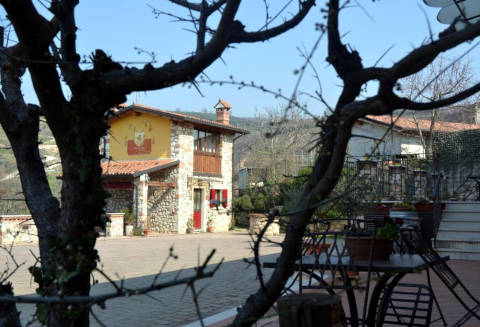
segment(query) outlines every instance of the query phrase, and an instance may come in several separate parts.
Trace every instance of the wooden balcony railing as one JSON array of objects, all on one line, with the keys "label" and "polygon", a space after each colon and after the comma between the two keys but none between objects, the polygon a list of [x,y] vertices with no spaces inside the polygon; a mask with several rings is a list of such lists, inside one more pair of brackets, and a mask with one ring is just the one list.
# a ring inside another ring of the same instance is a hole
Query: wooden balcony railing
[{"label": "wooden balcony railing", "polygon": [[222,157],[218,154],[212,153],[208,153],[197,151],[195,151],[194,156],[194,164],[193,171],[199,173],[221,174],[221,161]]}]

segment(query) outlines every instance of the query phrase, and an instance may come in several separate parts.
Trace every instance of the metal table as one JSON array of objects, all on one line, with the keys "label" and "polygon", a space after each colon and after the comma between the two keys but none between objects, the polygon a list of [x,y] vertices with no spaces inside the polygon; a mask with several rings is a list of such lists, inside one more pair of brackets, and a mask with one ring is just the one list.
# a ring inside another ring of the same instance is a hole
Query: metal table
[{"label": "metal table", "polygon": [[[426,270],[433,265],[426,262],[418,255],[408,254],[392,254],[388,260],[381,261],[373,260],[372,262],[355,260],[353,264],[358,272],[375,272],[382,275],[377,282],[372,293],[368,307],[368,312],[366,321],[366,325],[370,327],[381,326],[387,309],[387,300],[390,296],[394,288],[403,277],[409,273],[417,273]],[[345,272],[352,267],[352,263],[348,257],[343,257],[340,262],[336,261],[336,257],[332,256],[327,259],[326,255],[315,256],[315,255],[302,256],[302,260],[297,261],[295,265],[295,270],[308,272],[309,274],[318,269],[324,269],[330,266],[344,267]],[[350,322],[352,326],[359,326],[359,322],[358,311],[353,287],[347,287],[346,291],[350,308]],[[263,268],[275,268],[276,262],[264,262]],[[446,261],[450,259],[447,255],[441,258]],[[380,314],[377,314],[377,308],[380,308]],[[332,294],[334,290],[330,289],[328,291]],[[317,275],[314,279],[321,280]],[[385,295],[381,298],[382,291]]]}]

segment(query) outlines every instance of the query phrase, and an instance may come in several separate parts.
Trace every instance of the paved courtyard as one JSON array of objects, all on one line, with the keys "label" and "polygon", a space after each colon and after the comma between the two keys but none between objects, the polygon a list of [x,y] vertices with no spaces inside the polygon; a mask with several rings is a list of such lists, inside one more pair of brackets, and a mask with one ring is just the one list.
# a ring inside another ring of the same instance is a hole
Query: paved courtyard
[{"label": "paved courtyard", "polygon": [[[149,285],[168,254],[168,250],[172,244],[179,259],[169,261],[159,281],[172,280],[176,275],[185,276],[193,274],[193,268],[197,265],[199,255],[201,262],[213,247],[218,250],[211,263],[215,264],[223,257],[225,261],[213,279],[198,281],[198,291],[204,287],[200,297],[200,304],[203,315],[206,317],[240,305],[245,301],[246,297],[259,287],[254,267],[247,264],[242,260],[252,256],[249,244],[250,237],[246,233],[234,232],[226,233],[183,235],[165,235],[143,238],[100,239],[97,244],[104,270],[115,279],[124,279],[127,287],[140,287]],[[152,297],[142,296],[115,299],[107,302],[106,310],[95,308],[95,313],[106,326],[180,326],[199,319],[196,315],[190,292],[183,287],[179,286],[152,293]],[[16,294],[32,294],[35,288],[26,269],[33,263],[33,257],[30,251],[37,252],[35,245],[18,245],[13,248],[18,262],[27,261],[26,265],[11,278]],[[477,279],[480,272],[480,262],[451,260],[449,264],[474,295],[480,298],[480,284]],[[433,275],[432,280],[435,291],[443,311],[450,325],[461,317],[465,312],[455,299],[438,279]],[[263,260],[273,261],[281,249],[273,244],[264,244],[262,252]],[[100,283],[92,289],[93,295],[114,290],[105,280],[98,276]],[[27,321],[33,312],[33,305],[21,305],[23,323]],[[405,281],[425,283],[425,274],[411,274],[406,276]],[[479,320],[471,319],[465,326],[480,326]],[[279,322],[269,322],[266,326],[275,326]],[[92,320],[93,327],[100,325]],[[280,241],[282,237],[277,237],[273,240]],[[3,257],[0,265],[5,265]],[[438,312],[433,314],[438,318]],[[436,322],[435,326],[442,325]]]},{"label": "paved courtyard", "polygon": [[[139,287],[151,285],[153,276],[157,274],[168,253],[169,248],[173,245],[175,254],[179,256],[179,260],[169,260],[159,281],[173,280],[177,275],[188,276],[193,274],[193,269],[198,263],[198,257],[201,262],[214,247],[217,251],[211,262],[212,266],[223,258],[224,262],[215,276],[198,282],[197,291],[205,287],[200,296],[200,304],[203,316],[209,316],[242,304],[248,295],[259,288],[254,266],[249,266],[242,258],[250,258],[252,254],[249,245],[250,237],[244,232],[183,235],[163,235],[146,238],[138,237],[115,239],[100,239],[97,243],[104,271],[115,279],[124,279],[126,287]],[[197,320],[191,294],[188,290],[184,293],[185,287],[179,286],[151,293],[152,297],[142,296],[116,299],[106,302],[106,311],[97,308],[93,311],[106,326],[178,326]],[[16,295],[34,293],[35,287],[26,268],[34,262],[30,249],[37,253],[36,245],[17,245],[13,249],[18,262],[27,261],[26,265],[11,278]],[[280,251],[279,247],[269,243],[264,245],[261,255],[266,259],[272,260]],[[93,294],[112,291],[113,287],[98,275],[100,283],[91,290]],[[22,321],[26,322],[35,309],[30,305],[21,305]],[[92,325],[99,325],[92,319]],[[272,239],[281,240],[281,236]]]}]

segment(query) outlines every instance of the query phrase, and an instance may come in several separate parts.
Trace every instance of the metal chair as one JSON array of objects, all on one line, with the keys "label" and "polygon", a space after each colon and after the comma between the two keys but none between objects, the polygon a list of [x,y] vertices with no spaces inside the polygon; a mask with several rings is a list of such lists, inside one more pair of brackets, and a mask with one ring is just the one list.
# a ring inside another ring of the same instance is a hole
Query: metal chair
[{"label": "metal chair", "polygon": [[[431,288],[425,285],[402,283],[397,284],[388,298],[383,298],[385,293],[382,293],[382,302],[389,302],[385,307],[379,306],[378,314],[382,314],[382,326],[429,326],[431,322],[431,318],[434,298]],[[381,312],[383,307],[384,312]]]},{"label": "metal chair", "polygon": [[[442,258],[422,236],[418,229],[410,229],[403,232],[402,235],[402,242],[406,245],[406,249],[420,255],[424,261],[430,264],[433,271],[455,297],[467,312],[461,319],[454,324],[454,326],[460,326],[467,322],[470,318],[474,317],[480,321],[480,315],[477,313],[480,309],[480,301],[473,296],[473,295],[453,271]],[[431,286],[429,273],[427,270],[428,284],[431,289]],[[434,297],[435,303],[437,299]],[[466,302],[471,302],[470,305]]]}]

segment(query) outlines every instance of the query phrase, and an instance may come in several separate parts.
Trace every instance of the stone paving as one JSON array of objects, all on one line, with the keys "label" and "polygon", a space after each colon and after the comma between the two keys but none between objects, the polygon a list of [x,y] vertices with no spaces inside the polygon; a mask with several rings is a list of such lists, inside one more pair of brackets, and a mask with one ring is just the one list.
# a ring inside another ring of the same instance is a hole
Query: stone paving
[{"label": "stone paving", "polygon": [[[213,279],[198,282],[198,290],[205,286],[200,297],[200,304],[202,312],[205,317],[230,309],[242,304],[248,295],[258,288],[254,266],[249,267],[242,259],[251,256],[249,245],[249,236],[245,233],[225,233],[182,235],[165,235],[146,238],[137,237],[114,239],[100,239],[97,246],[106,272],[111,276],[119,275],[131,287],[148,286],[167,255],[170,246],[174,245],[175,253],[179,255],[179,260],[168,262],[160,281],[171,280],[181,271],[181,276],[189,276],[197,264],[198,249],[203,259],[211,249],[216,248],[217,252],[211,263],[216,264],[223,256],[226,260]],[[183,295],[185,288],[181,286],[152,293],[153,298],[143,296],[116,299],[108,302],[106,310],[96,308],[95,312],[103,323],[108,326],[179,326],[198,320],[189,290]],[[29,250],[36,252],[35,245],[16,245],[13,250],[19,263],[26,260],[27,264],[11,278],[16,294],[32,294],[35,288],[26,269],[34,260]],[[465,312],[443,284],[432,273],[432,281],[436,294],[449,325],[459,319]],[[480,262],[452,260],[448,263],[476,297],[480,299],[480,285],[478,278],[480,271]],[[279,247],[272,244],[265,244],[262,253],[263,260],[273,261],[279,252]],[[93,288],[92,293],[96,294],[113,290],[112,286],[100,279],[100,284]],[[426,283],[425,274],[408,274],[403,281]],[[33,310],[33,306],[23,305],[21,309],[23,322],[27,321]],[[258,325],[277,326],[279,321],[271,320]],[[479,321],[472,319],[464,326],[480,326]],[[93,327],[100,325],[92,320]],[[282,237],[274,237],[278,242]],[[3,267],[5,261],[0,261]],[[272,270],[266,270],[267,275]],[[434,318],[439,316],[434,312]],[[440,322],[433,325],[440,326]]]},{"label": "stone paving", "polygon": [[[212,248],[218,250],[211,262],[212,266],[224,257],[225,261],[213,278],[200,281],[196,284],[198,291],[205,287],[200,296],[200,305],[203,316],[209,316],[242,304],[248,295],[259,287],[254,266],[250,266],[242,259],[252,256],[249,244],[250,237],[246,233],[234,232],[232,233],[210,233],[187,235],[162,235],[145,238],[137,237],[114,239],[100,239],[97,244],[105,272],[115,279],[124,279],[127,287],[149,286],[168,254],[168,250],[173,244],[175,253],[179,256],[179,260],[170,260],[158,281],[172,280],[179,272],[181,277],[193,274],[193,269],[198,263],[198,254],[201,262]],[[185,286],[179,286],[151,293],[151,297],[143,296],[115,299],[107,302],[106,310],[95,308],[94,312],[103,323],[108,326],[177,326],[198,320],[189,289],[184,294]],[[37,252],[35,245],[16,245],[13,250],[18,262],[28,261],[11,279],[16,294],[30,294],[34,292],[35,287],[26,268],[35,261],[29,250]],[[279,246],[269,243],[264,246],[261,254],[265,260],[273,260],[280,250]],[[98,276],[100,283],[93,288],[92,294],[112,291],[113,287]],[[35,309],[30,305],[21,305],[22,321],[26,322]],[[271,239],[279,241],[282,237],[271,237]],[[92,326],[100,325],[92,319]]]}]

